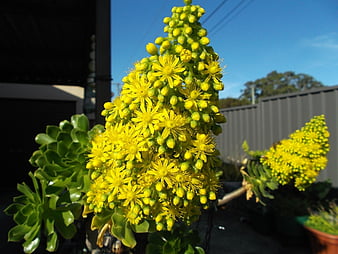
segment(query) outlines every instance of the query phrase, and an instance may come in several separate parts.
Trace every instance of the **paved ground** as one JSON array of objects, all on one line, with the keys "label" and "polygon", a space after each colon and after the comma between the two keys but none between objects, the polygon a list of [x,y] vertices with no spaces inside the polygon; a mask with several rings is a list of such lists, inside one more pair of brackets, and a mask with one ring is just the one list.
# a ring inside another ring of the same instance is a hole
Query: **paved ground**
[{"label": "paved ground", "polygon": [[[261,226],[255,226],[255,221],[248,215],[250,215],[242,206],[243,201],[239,200],[233,201],[227,206],[212,213],[208,212],[202,215],[199,223],[197,227],[200,233],[209,254],[299,254],[311,254],[308,240],[305,233],[304,238],[298,239],[295,237],[282,235],[272,230],[267,230]],[[1,253],[23,253],[20,245],[15,243],[7,243],[7,231],[13,224],[10,217],[6,216],[2,211],[11,201],[11,196],[2,194],[0,198],[1,209],[0,216],[0,223],[1,227],[0,234],[0,247]],[[206,246],[205,242],[210,242]]]},{"label": "paved ground", "polygon": [[[253,222],[240,211],[235,208],[228,207],[223,210],[216,211],[213,215],[209,244],[208,254],[286,254],[310,254],[311,252],[306,233],[304,231],[304,237],[294,237],[282,235],[279,233],[270,231],[262,233],[258,232],[259,229],[254,227]],[[203,232],[203,236],[207,232],[209,217],[210,215],[206,214],[202,216],[200,224],[200,232]]]}]

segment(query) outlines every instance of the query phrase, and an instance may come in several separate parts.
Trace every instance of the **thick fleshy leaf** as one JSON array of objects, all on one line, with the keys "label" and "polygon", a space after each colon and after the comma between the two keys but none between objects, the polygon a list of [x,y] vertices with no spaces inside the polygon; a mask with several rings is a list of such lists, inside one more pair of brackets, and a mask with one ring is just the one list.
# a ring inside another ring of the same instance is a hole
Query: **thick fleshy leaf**
[{"label": "thick fleshy leaf", "polygon": [[13,198],[13,201],[17,203],[24,204],[29,202],[28,197],[24,195],[19,195],[21,196],[17,196]]},{"label": "thick fleshy leaf", "polygon": [[32,226],[38,223],[40,223],[40,216],[41,216],[39,212],[38,213],[39,209],[37,207],[36,210],[32,211],[32,213],[28,216],[26,221],[25,224],[29,226]]},{"label": "thick fleshy leaf", "polygon": [[66,239],[71,239],[76,233],[76,228],[74,224],[72,224],[68,226],[66,226],[62,223],[57,223],[56,226],[62,237]]},{"label": "thick fleshy leaf", "polygon": [[24,248],[24,252],[27,253],[31,253],[35,251],[39,245],[40,241],[40,237],[36,237],[34,240],[30,241],[28,241],[24,242],[23,246]]},{"label": "thick fleshy leaf", "polygon": [[97,214],[92,218],[91,225],[91,230],[96,230],[100,229],[110,220],[111,216],[111,214],[109,213],[100,213],[102,214]]},{"label": "thick fleshy leaf", "polygon": [[71,211],[67,210],[69,211],[66,211],[62,212],[62,217],[65,225],[68,226],[74,222],[74,216]]},{"label": "thick fleshy leaf", "polygon": [[13,219],[17,224],[24,224],[26,222],[27,218],[28,217],[24,215],[21,211],[21,210],[19,211],[18,212],[14,214]]},{"label": "thick fleshy leaf", "polygon": [[82,147],[80,143],[72,143],[69,148],[69,152],[71,153],[75,156],[77,156],[79,152],[83,152],[81,151]]},{"label": "thick fleshy leaf", "polygon": [[168,254],[175,254],[175,250],[174,249],[172,246],[170,241],[166,242],[163,246],[163,253]]},{"label": "thick fleshy leaf", "polygon": [[198,246],[196,246],[195,249],[197,252],[197,254],[205,254],[205,253],[204,249]]},{"label": "thick fleshy leaf", "polygon": [[44,133],[42,133],[38,134],[35,138],[35,142],[41,145],[49,144],[56,141],[55,139]]},{"label": "thick fleshy leaf", "polygon": [[63,120],[65,121],[61,121],[59,125],[59,126],[61,130],[66,132],[70,132],[73,128],[72,124],[67,120]]},{"label": "thick fleshy leaf", "polygon": [[40,236],[41,223],[38,221],[35,225],[31,226],[31,230],[27,233],[25,234],[24,239],[27,241],[32,241],[38,236]]},{"label": "thick fleshy leaf", "polygon": [[48,235],[47,239],[47,243],[46,250],[50,252],[54,252],[57,249],[58,237],[56,232],[54,232],[50,235]]},{"label": "thick fleshy leaf", "polygon": [[34,212],[35,210],[35,208],[32,203],[30,203],[28,204],[23,207],[22,207],[21,211],[23,215],[28,216]]},{"label": "thick fleshy leaf", "polygon": [[44,151],[50,150],[57,151],[57,142],[54,142],[46,145],[45,144],[46,148]]},{"label": "thick fleshy leaf", "polygon": [[60,156],[64,156],[66,155],[68,151],[68,147],[66,143],[66,142],[61,141],[57,143],[57,152]]},{"label": "thick fleshy leaf", "polygon": [[143,221],[142,223],[135,225],[134,226],[134,231],[137,233],[144,233],[149,232],[150,225],[148,221],[144,220],[146,221]]},{"label": "thick fleshy leaf", "polygon": [[134,234],[130,227],[128,223],[126,223],[125,226],[125,234],[123,239],[121,239],[123,244],[128,247],[133,248],[135,247],[137,242],[136,242]]},{"label": "thick fleshy leaf", "polygon": [[31,229],[32,228],[28,226],[23,224],[20,224],[15,226],[8,231],[8,241],[19,241],[23,239],[24,235],[28,233]]},{"label": "thick fleshy leaf", "polygon": [[74,202],[79,201],[82,196],[82,194],[80,190],[73,188],[71,189],[69,189],[70,197],[71,201]]},{"label": "thick fleshy leaf", "polygon": [[189,243],[188,248],[184,253],[185,254],[194,254],[195,252],[193,247],[192,247]]},{"label": "thick fleshy leaf", "polygon": [[30,188],[26,183],[21,183],[23,184],[17,184],[17,190],[24,194],[29,200],[34,201],[35,201],[35,199],[34,194]]},{"label": "thick fleshy leaf", "polygon": [[50,150],[46,151],[45,155],[48,163],[53,164],[58,164],[62,163],[60,156],[54,151],[53,150]]},{"label": "thick fleshy leaf", "polygon": [[55,220],[52,218],[47,218],[45,221],[45,227],[47,231],[47,235],[50,235],[54,233],[55,232],[54,228]]},{"label": "thick fleshy leaf", "polygon": [[125,236],[125,229],[124,225],[118,225],[111,227],[111,234],[120,240],[123,240]]},{"label": "thick fleshy leaf", "polygon": [[36,151],[35,150],[29,160],[29,162],[32,166],[37,167],[38,167],[38,164],[36,162],[38,159],[39,158],[42,156],[42,152],[39,150]]},{"label": "thick fleshy leaf", "polygon": [[56,205],[59,198],[59,196],[54,194],[55,195],[51,194],[53,195],[49,195],[49,208],[52,209],[56,209]]},{"label": "thick fleshy leaf", "polygon": [[83,114],[79,114],[81,115],[73,115],[71,118],[71,122],[73,126],[87,132],[89,127],[89,123],[88,118]]},{"label": "thick fleshy leaf", "polygon": [[56,139],[57,136],[60,131],[59,127],[54,125],[47,125],[46,130],[46,134],[50,137],[54,139]]},{"label": "thick fleshy leaf", "polygon": [[37,166],[43,168],[45,166],[46,162],[46,158],[43,156],[39,156],[35,162]]},{"label": "thick fleshy leaf", "polygon": [[69,133],[65,132],[60,132],[57,138],[57,141],[60,142],[62,141],[66,146],[69,146],[73,141]]},{"label": "thick fleshy leaf", "polygon": [[34,173],[35,177],[41,180],[50,181],[52,180],[53,176],[54,175],[49,175],[50,171],[49,173],[47,169],[47,171],[40,168],[38,168]]},{"label": "thick fleshy leaf", "polygon": [[64,192],[64,187],[62,186],[58,186],[54,184],[52,185],[50,185],[46,188],[45,193],[46,191],[46,196],[49,197],[53,195],[59,195],[63,190]]},{"label": "thick fleshy leaf", "polygon": [[8,215],[12,215],[14,214],[23,208],[24,206],[23,204],[14,203],[10,204],[6,209],[4,209],[5,214]]},{"label": "thick fleshy leaf", "polygon": [[40,190],[39,185],[37,180],[32,172],[29,172],[29,175],[32,180],[35,192],[38,193]]},{"label": "thick fleshy leaf", "polygon": [[79,129],[76,128],[71,131],[71,136],[74,142],[78,142],[82,144],[87,144],[88,142],[88,137],[87,132],[85,132]]}]

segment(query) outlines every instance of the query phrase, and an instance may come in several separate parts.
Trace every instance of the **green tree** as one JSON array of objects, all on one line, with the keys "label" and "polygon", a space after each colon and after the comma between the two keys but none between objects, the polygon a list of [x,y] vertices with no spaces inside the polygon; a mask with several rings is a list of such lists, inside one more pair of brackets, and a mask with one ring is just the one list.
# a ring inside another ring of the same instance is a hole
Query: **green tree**
[{"label": "green tree", "polygon": [[233,107],[247,105],[252,103],[247,99],[246,98],[240,99],[236,98],[228,97],[229,98],[219,99],[219,107],[222,108],[228,108]]},{"label": "green tree", "polygon": [[276,71],[272,71],[265,77],[258,79],[254,81],[250,81],[245,83],[245,88],[242,92],[240,99],[246,99],[252,102],[252,89],[254,92],[254,97],[257,102],[261,98],[275,95],[307,90],[312,88],[323,87],[324,85],[320,82],[316,80],[311,76],[303,73],[297,74],[291,71],[280,73]]}]

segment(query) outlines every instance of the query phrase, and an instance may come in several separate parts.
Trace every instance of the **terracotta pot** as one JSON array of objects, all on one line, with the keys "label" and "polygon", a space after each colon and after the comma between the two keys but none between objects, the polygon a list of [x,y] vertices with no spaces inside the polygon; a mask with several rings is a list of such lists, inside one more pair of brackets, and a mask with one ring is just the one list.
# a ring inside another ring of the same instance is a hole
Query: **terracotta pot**
[{"label": "terracotta pot", "polygon": [[338,235],[334,235],[319,231],[315,229],[306,226],[304,227],[308,230],[310,237],[312,250],[314,254],[337,254],[338,252]]}]

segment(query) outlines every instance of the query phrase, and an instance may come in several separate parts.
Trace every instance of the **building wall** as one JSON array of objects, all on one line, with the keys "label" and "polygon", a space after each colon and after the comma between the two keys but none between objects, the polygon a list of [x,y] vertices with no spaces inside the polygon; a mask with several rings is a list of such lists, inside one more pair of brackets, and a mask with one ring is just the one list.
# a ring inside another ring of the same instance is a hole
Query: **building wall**
[{"label": "building wall", "polygon": [[6,181],[0,187],[0,191],[11,191],[16,189],[16,183],[21,182],[32,183],[28,176],[28,172],[34,170],[28,161],[34,151],[38,149],[38,145],[34,141],[36,135],[45,131],[47,125],[58,125],[61,120],[70,120],[71,115],[82,113],[83,97],[83,88],[78,87],[39,85],[19,84],[0,84],[0,97],[1,119],[0,132],[2,135],[0,150],[0,156],[2,168],[8,176]]},{"label": "building wall", "polygon": [[338,145],[337,141],[338,133],[338,86],[314,89],[304,92],[286,94],[262,99],[258,104],[224,109],[220,110],[227,117],[227,122],[222,125],[223,131],[216,139],[218,148],[221,153],[221,158],[225,161],[234,161],[241,160],[245,155],[241,147],[244,140],[246,140],[252,150],[262,150],[269,149],[272,144],[282,139],[288,138],[288,135],[300,128],[314,116],[323,114],[325,115],[330,134],[330,151],[328,155],[328,164],[326,169],[319,175],[319,180],[323,180],[330,179],[334,186],[338,188],[338,169],[336,165],[338,164]]}]

